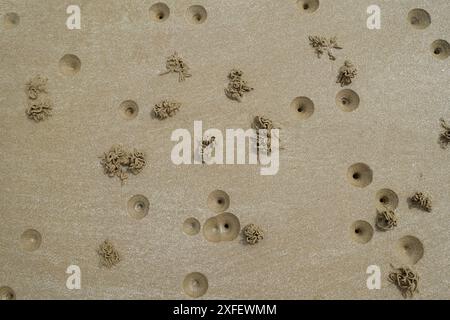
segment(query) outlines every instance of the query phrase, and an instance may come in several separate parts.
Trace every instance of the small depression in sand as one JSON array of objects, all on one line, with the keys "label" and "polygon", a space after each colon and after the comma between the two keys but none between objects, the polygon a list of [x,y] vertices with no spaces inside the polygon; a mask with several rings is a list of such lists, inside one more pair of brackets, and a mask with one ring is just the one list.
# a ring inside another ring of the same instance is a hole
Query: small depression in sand
[{"label": "small depression in sand", "polygon": [[412,26],[417,29],[424,29],[428,27],[431,23],[431,18],[428,12],[423,9],[415,8],[417,9],[412,9],[408,14],[407,19]]},{"label": "small depression in sand", "polygon": [[194,273],[189,273],[184,279],[182,285],[184,292],[189,296],[195,298],[202,296],[207,292],[208,288],[208,281],[206,277],[202,274],[198,272],[192,272]]},{"label": "small depression in sand", "polygon": [[6,28],[8,29],[13,28],[19,25],[20,21],[20,17],[17,13],[11,12],[7,13],[6,13],[3,18],[3,23],[5,27]]},{"label": "small depression in sand", "polygon": [[319,7],[320,3],[319,4],[319,0],[298,0],[297,3],[297,5],[301,12],[312,13],[316,11]]},{"label": "small depression in sand", "polygon": [[447,59],[450,54],[450,46],[448,42],[442,39],[434,41],[431,45],[431,49],[433,56],[440,60],[442,60]]},{"label": "small depression in sand", "polygon": [[423,257],[424,253],[424,248],[422,242],[417,238],[411,235],[407,235],[399,239],[396,244],[396,252],[403,263],[411,265],[415,264]]},{"label": "small depression in sand", "polygon": [[191,236],[196,235],[200,232],[201,227],[200,223],[196,218],[190,217],[185,220],[182,227],[184,233]]},{"label": "small depression in sand", "polygon": [[314,104],[312,100],[306,97],[301,96],[303,97],[297,97],[292,101],[290,106],[293,114],[297,117],[302,120],[304,120],[310,117],[314,112]]},{"label": "small depression in sand", "polygon": [[354,91],[350,89],[343,89],[337,93],[335,100],[336,101],[336,105],[342,110],[346,112],[351,112],[355,110],[359,107],[360,101],[358,94]]},{"label": "small depression in sand", "polygon": [[240,223],[238,218],[234,214],[230,213],[222,213],[210,218],[204,223],[203,230],[203,234],[206,240],[213,242],[227,241],[231,241],[237,238],[240,232]]},{"label": "small depression in sand", "polygon": [[149,202],[147,198],[145,196],[141,195],[133,195],[128,201],[127,207],[128,213],[131,217],[137,219],[141,219],[148,215],[149,207]]},{"label": "small depression in sand", "polygon": [[374,231],[374,230],[370,223],[367,222],[362,220],[358,220],[353,223],[352,224],[350,228],[350,232],[353,239],[358,243],[364,244],[368,242],[372,239]]},{"label": "small depression in sand", "polygon": [[396,193],[390,189],[380,189],[376,194],[376,207],[380,209],[387,208],[391,210],[395,210],[398,206],[399,201],[398,197]]},{"label": "small depression in sand", "polygon": [[29,229],[22,233],[22,234],[20,238],[20,242],[23,249],[30,252],[37,250],[40,246],[42,241],[42,237],[40,233],[36,230],[32,229]]},{"label": "small depression in sand", "polygon": [[122,102],[119,106],[119,111],[123,118],[129,120],[136,118],[138,114],[139,109],[137,103],[131,100],[127,100]]},{"label": "small depression in sand", "polygon": [[16,296],[14,290],[11,288],[7,286],[4,286],[0,287],[0,300],[16,300]]},{"label": "small depression in sand", "polygon": [[193,5],[188,8],[186,12],[186,19],[190,22],[194,24],[200,24],[205,22],[207,18],[207,13],[206,9],[202,6],[198,5]]},{"label": "small depression in sand", "polygon": [[151,6],[149,10],[150,16],[150,17],[153,21],[162,22],[168,19],[170,14],[170,10],[168,6],[166,4],[159,2],[161,3],[156,3]]},{"label": "small depression in sand", "polygon": [[66,75],[74,75],[80,71],[81,67],[81,61],[76,55],[70,54],[66,54],[60,59],[59,64],[59,68],[61,72],[62,73]]},{"label": "small depression in sand", "polygon": [[221,190],[215,190],[209,194],[207,201],[207,204],[208,208],[214,212],[218,213],[226,211],[229,208],[230,204],[230,198],[227,193]]},{"label": "small depression in sand", "polygon": [[363,163],[357,163],[350,166],[347,171],[347,178],[350,183],[354,186],[362,188],[367,186],[372,182],[373,178],[373,173],[369,166]]}]

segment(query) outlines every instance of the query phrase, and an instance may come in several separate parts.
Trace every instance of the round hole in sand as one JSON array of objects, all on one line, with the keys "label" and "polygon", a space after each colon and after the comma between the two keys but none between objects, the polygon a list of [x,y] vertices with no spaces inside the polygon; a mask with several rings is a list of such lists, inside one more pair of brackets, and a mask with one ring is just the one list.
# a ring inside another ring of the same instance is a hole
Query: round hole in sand
[{"label": "round hole in sand", "polygon": [[424,29],[428,27],[431,23],[431,18],[428,12],[423,9],[415,8],[417,9],[412,9],[408,14],[407,19],[412,26],[417,29]]},{"label": "round hole in sand", "polygon": [[128,214],[133,218],[137,219],[141,219],[145,217],[148,213],[149,209],[149,202],[147,198],[144,196],[139,194],[131,197],[128,201],[127,206]]},{"label": "round hole in sand", "polygon": [[198,234],[201,228],[200,222],[195,218],[191,217],[186,219],[183,224],[183,228],[182,228],[184,233],[191,236],[196,235]]},{"label": "round hole in sand", "polygon": [[396,244],[396,251],[399,257],[402,261],[404,263],[411,265],[415,264],[423,257],[424,253],[424,248],[422,242],[417,238],[411,235],[407,235],[399,239]]},{"label": "round hole in sand", "polygon": [[5,28],[9,29],[18,26],[20,22],[20,17],[17,13],[13,12],[9,12],[4,15],[3,20]]},{"label": "round hole in sand", "polygon": [[207,18],[207,13],[206,9],[202,6],[198,5],[193,5],[188,8],[186,12],[186,19],[190,22],[194,24],[201,24],[205,22]]},{"label": "round hole in sand", "polygon": [[203,234],[206,240],[213,242],[227,241],[231,241],[237,238],[240,232],[240,223],[238,218],[234,214],[225,212],[215,216],[208,219],[205,223],[203,227]]},{"label": "round hole in sand", "polygon": [[450,54],[450,46],[448,42],[442,39],[434,41],[431,45],[431,50],[433,54],[433,56],[437,58],[438,59],[443,60],[448,58]]},{"label": "round hole in sand", "polygon": [[393,190],[385,188],[386,189],[380,189],[376,194],[376,204],[380,209],[387,208],[391,210],[395,210],[398,207],[399,199],[397,195]]},{"label": "round hole in sand", "polygon": [[4,286],[0,287],[0,300],[16,300],[16,296],[14,290],[11,288],[7,286]]},{"label": "round hole in sand", "polygon": [[227,193],[221,190],[215,190],[209,194],[207,201],[207,205],[209,209],[213,211],[218,213],[226,211],[229,208],[230,204],[230,199]]},{"label": "round hole in sand", "polygon": [[362,188],[367,186],[372,182],[373,178],[373,173],[369,166],[363,163],[355,163],[348,168],[347,172],[347,176],[348,180],[353,186],[360,187]]},{"label": "round hole in sand", "polygon": [[187,275],[186,275],[183,281],[182,286],[183,289],[186,294],[191,297],[196,298],[202,296],[207,292],[208,288],[208,281],[206,277],[202,274],[198,272],[194,272]]},{"label": "round hole in sand", "polygon": [[358,221],[353,222],[350,229],[351,231],[351,235],[354,240],[359,243],[364,244],[368,242],[372,239],[374,231],[373,227],[367,222],[362,220],[358,220]]},{"label": "round hole in sand", "polygon": [[66,54],[60,59],[59,64],[59,68],[62,73],[66,75],[74,75],[80,71],[81,67],[81,62],[79,58],[75,55],[71,54]]},{"label": "round hole in sand", "polygon": [[336,105],[342,110],[346,112],[350,112],[355,110],[359,107],[360,101],[358,94],[354,91],[350,89],[343,89],[337,93],[335,100],[336,101]]},{"label": "round hole in sand", "polygon": [[314,104],[312,100],[306,97],[302,96],[301,97],[297,97],[292,101],[290,106],[291,106],[292,113],[299,119],[304,120],[310,117],[314,112]]},{"label": "round hole in sand", "polygon": [[160,2],[152,5],[149,10],[150,16],[151,19],[158,22],[162,22],[168,19],[170,14],[170,10],[168,6],[165,4]]},{"label": "round hole in sand", "polygon": [[131,100],[127,100],[120,103],[119,107],[119,111],[124,119],[130,120],[135,118],[138,114],[139,109],[137,104],[135,101]]},{"label": "round hole in sand", "polygon": [[319,0],[298,0],[297,3],[298,8],[303,12],[312,13],[316,11],[319,7]]},{"label": "round hole in sand", "polygon": [[29,229],[25,231],[21,235],[20,239],[21,245],[24,250],[29,252],[37,250],[40,246],[42,241],[42,237],[40,233],[37,230],[33,229]]}]

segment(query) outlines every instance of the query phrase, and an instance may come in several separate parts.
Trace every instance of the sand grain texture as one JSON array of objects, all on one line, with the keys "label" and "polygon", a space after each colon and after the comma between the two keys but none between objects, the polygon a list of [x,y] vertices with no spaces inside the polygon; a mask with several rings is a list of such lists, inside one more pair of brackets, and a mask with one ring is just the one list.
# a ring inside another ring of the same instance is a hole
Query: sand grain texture
[{"label": "sand grain texture", "polygon": [[[118,299],[190,299],[182,285],[186,275],[197,272],[207,276],[208,288],[199,299],[311,299],[315,297],[349,299],[403,299],[396,287],[387,281],[391,263],[399,267],[405,258],[418,259],[398,250],[398,241],[407,235],[418,238],[423,246],[423,257],[413,266],[422,281],[413,299],[449,298],[450,277],[449,200],[450,148],[442,149],[437,141],[442,130],[438,119],[450,119],[448,75],[449,8],[447,0],[377,1],[382,9],[382,29],[370,31],[366,26],[367,8],[374,0],[328,0],[312,1],[235,0],[163,1],[166,6],[150,7],[158,1],[104,0],[77,0],[82,10],[82,30],[67,30],[66,2],[57,0],[39,1],[0,1],[1,26],[0,95],[0,218],[0,287],[12,288],[5,295],[19,299]],[[180,127],[192,131],[194,120],[203,120],[204,129],[248,128],[255,115],[264,115],[280,125],[280,138],[286,148],[280,152],[280,170],[276,176],[261,176],[258,165],[174,165],[170,160],[172,131]],[[253,222],[263,227],[266,237],[256,246],[243,246],[237,239],[216,243],[208,241],[202,235],[186,236],[181,227],[187,217],[195,217],[201,223],[218,214],[208,207],[208,194],[221,189],[229,196],[227,212],[233,213],[243,226]],[[146,153],[147,167],[124,184],[104,175],[98,156],[117,143]],[[25,101],[24,84],[37,74],[46,75],[54,107],[51,118],[38,124],[24,116]],[[396,190],[399,225],[388,232],[367,229],[363,239],[354,237],[353,222],[365,221],[375,228],[376,192],[382,189]],[[242,67],[250,85],[256,89],[238,103],[225,97],[226,75],[236,66]],[[347,88],[358,95],[358,107],[341,105],[340,86],[335,79],[346,59],[358,67],[358,76]],[[336,61],[329,60],[326,52],[319,60],[309,44],[308,35],[336,36],[342,49],[333,51]],[[150,119],[151,107],[169,96],[183,102],[182,112],[164,122]],[[99,268],[96,248],[108,237],[124,258],[112,269]],[[176,51],[188,62],[190,78],[179,82],[179,74],[164,74],[166,57]],[[433,196],[433,212],[428,214],[408,209],[407,199],[416,190],[425,190]],[[82,290],[67,290],[65,269],[75,263],[82,271]],[[407,17],[414,7],[428,11],[432,22],[424,29],[413,27]],[[33,252],[22,249],[21,235],[32,228],[43,237],[39,248]],[[366,268],[375,263],[382,271],[382,290],[368,290]],[[145,196],[146,215],[131,216],[127,202],[135,195]],[[363,183],[352,181],[347,172],[353,164],[363,164]],[[140,107],[134,118],[126,118],[120,103],[130,100]],[[308,117],[294,116],[300,105],[295,97],[306,97]],[[194,4],[206,9],[190,8]]]}]

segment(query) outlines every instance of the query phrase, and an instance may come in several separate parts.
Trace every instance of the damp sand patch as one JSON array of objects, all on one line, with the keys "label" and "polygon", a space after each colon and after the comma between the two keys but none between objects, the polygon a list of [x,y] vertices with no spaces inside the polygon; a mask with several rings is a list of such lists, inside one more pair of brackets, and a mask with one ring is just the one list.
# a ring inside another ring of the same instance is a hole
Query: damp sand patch
[{"label": "damp sand patch", "polygon": [[97,251],[98,256],[99,254],[100,260],[100,265],[105,267],[109,269],[118,264],[121,260],[120,256],[118,252],[109,240],[105,240],[99,247]]},{"label": "damp sand patch", "polygon": [[110,150],[100,157],[101,159],[101,165],[103,166],[104,172],[107,176],[112,177],[118,177],[122,183],[126,182],[130,173],[136,175],[142,171],[146,164],[145,154],[135,149],[131,152],[126,151],[121,145],[115,145],[110,148]]},{"label": "damp sand patch", "polygon": [[241,102],[243,97],[245,92],[246,93],[251,91],[255,88],[250,87],[244,79],[243,81],[243,72],[238,69],[232,69],[228,75],[229,82],[227,88],[224,89],[226,95],[229,99]]}]

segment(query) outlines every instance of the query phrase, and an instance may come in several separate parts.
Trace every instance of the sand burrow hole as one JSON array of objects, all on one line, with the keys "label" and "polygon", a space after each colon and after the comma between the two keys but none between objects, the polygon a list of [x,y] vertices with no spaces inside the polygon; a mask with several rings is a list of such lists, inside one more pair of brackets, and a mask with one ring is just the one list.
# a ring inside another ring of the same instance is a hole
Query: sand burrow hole
[{"label": "sand burrow hole", "polygon": [[336,105],[342,110],[346,112],[351,112],[355,110],[359,107],[360,101],[359,95],[354,91],[350,89],[343,89],[337,93],[335,100],[336,101]]},{"label": "sand burrow hole", "polygon": [[16,300],[16,296],[14,290],[11,288],[7,286],[4,286],[0,287],[0,300]]},{"label": "sand burrow hole", "polygon": [[189,296],[195,298],[202,296],[207,292],[208,288],[208,281],[206,277],[202,273],[196,272],[192,272],[185,276],[184,281],[183,279],[182,287],[185,293]]},{"label": "sand burrow hole", "polygon": [[399,199],[397,195],[393,190],[385,188],[386,189],[380,189],[376,194],[376,207],[380,209],[387,208],[391,210],[395,210],[398,207]]},{"label": "sand burrow hole", "polygon": [[448,58],[450,54],[450,46],[448,42],[444,40],[440,39],[435,41],[431,44],[431,49],[433,56],[440,60],[443,60]]},{"label": "sand burrow hole", "polygon": [[418,238],[408,235],[401,238],[397,241],[395,250],[399,258],[403,263],[411,265],[415,264],[423,257],[424,253],[424,248],[422,242]]},{"label": "sand burrow hole", "polygon": [[362,220],[358,220],[358,221],[353,222],[350,228],[350,233],[354,241],[358,243],[364,244],[368,242],[372,239],[374,231],[374,230],[370,223],[367,222]]},{"label": "sand burrow hole", "polygon": [[201,227],[200,222],[195,218],[191,217],[184,220],[182,228],[184,233],[191,236],[196,235],[200,232]]},{"label": "sand burrow hole", "polygon": [[312,100],[307,97],[301,96],[302,97],[297,97],[292,101],[290,106],[293,114],[299,119],[304,120],[310,117],[314,112],[314,104]]},{"label": "sand burrow hole", "polygon": [[170,14],[170,10],[168,6],[165,4],[160,2],[152,5],[149,10],[150,17],[153,21],[162,22],[168,19]]},{"label": "sand burrow hole", "polygon": [[132,100],[127,100],[120,103],[119,107],[119,111],[120,113],[124,119],[129,120],[136,118],[138,114],[139,108],[136,102]]},{"label": "sand burrow hole", "polygon": [[24,231],[21,236],[20,238],[20,242],[23,249],[30,252],[37,250],[41,245],[42,241],[42,237],[40,233],[37,230],[33,229],[29,229],[25,231]]},{"label": "sand burrow hole", "polygon": [[372,182],[373,178],[373,173],[370,167],[367,165],[363,163],[355,163],[348,168],[347,173],[347,178],[350,183],[354,186],[362,188],[367,186]]},{"label": "sand burrow hole", "polygon": [[207,200],[207,204],[208,208],[214,212],[218,213],[226,211],[229,208],[230,204],[230,199],[229,195],[225,192],[221,190],[216,190],[212,192],[208,196]]},{"label": "sand burrow hole", "polygon": [[419,29],[424,29],[428,27],[431,23],[431,18],[428,12],[423,9],[416,8],[409,11],[407,18],[408,21],[414,28]]},{"label": "sand burrow hole", "polygon": [[297,3],[297,5],[301,12],[312,13],[316,11],[319,7],[319,4],[320,6],[319,0],[298,0]]},{"label": "sand burrow hole", "polygon": [[66,54],[60,59],[59,64],[59,68],[61,72],[62,73],[66,75],[74,75],[80,71],[81,67],[81,61],[76,55],[70,54]]},{"label": "sand burrow hole", "polygon": [[206,240],[212,242],[231,241],[237,238],[240,232],[240,221],[235,215],[231,213],[225,212],[210,218],[204,223],[203,228],[203,234]]},{"label": "sand burrow hole", "polygon": [[136,219],[141,219],[148,215],[149,207],[149,200],[144,196],[139,194],[133,196],[128,200],[127,207],[128,214],[133,218]]},{"label": "sand burrow hole", "polygon": [[193,24],[201,24],[205,22],[207,18],[207,13],[206,9],[202,6],[198,5],[193,5],[188,8],[186,12],[186,19]]},{"label": "sand burrow hole", "polygon": [[17,13],[13,12],[8,12],[10,13],[6,13],[3,18],[3,23],[5,27],[5,28],[10,29],[15,27],[19,25],[20,23],[20,17]]}]

